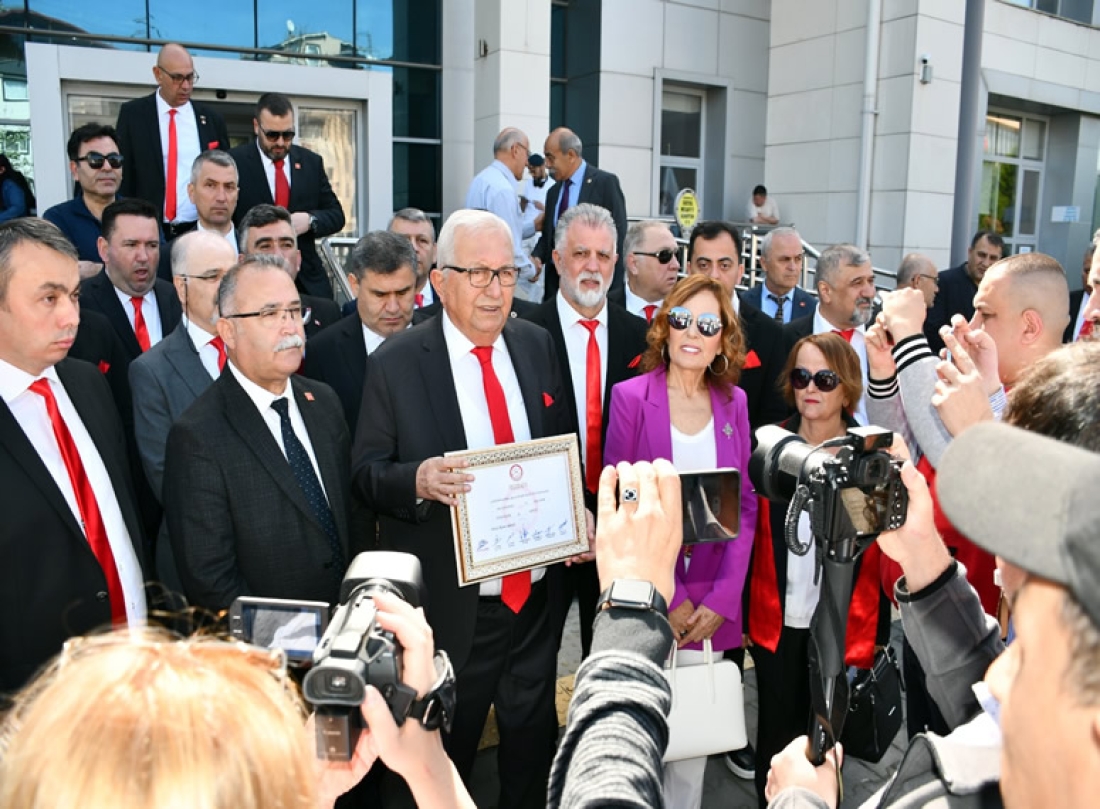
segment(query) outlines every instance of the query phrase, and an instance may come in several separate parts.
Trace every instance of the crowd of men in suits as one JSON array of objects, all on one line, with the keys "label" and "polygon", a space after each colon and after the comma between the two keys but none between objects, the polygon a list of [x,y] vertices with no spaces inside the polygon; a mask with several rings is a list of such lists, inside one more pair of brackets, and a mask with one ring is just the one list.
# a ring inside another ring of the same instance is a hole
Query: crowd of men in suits
[{"label": "crowd of men in suits", "polygon": [[[577,597],[586,652],[599,586],[586,559],[459,588],[449,510],[473,479],[447,452],[571,433],[580,441],[587,505],[592,512],[612,386],[637,374],[649,323],[682,272],[705,273],[721,283],[735,306],[747,346],[741,375],[753,429],[787,417],[777,378],[795,341],[806,334],[838,330],[850,341],[868,375],[866,337],[876,295],[870,257],[854,245],[831,246],[818,258],[815,291],[802,290],[803,242],[794,228],[774,228],[762,241],[763,282],[741,296],[743,244],[739,229],[723,221],[702,221],[691,231],[684,268],[676,239],[661,221],[628,223],[618,178],[584,161],[580,138],[562,127],[545,139],[545,164],[554,179],[536,216],[526,217],[514,188],[530,158],[526,134],[506,128],[494,142],[494,162],[473,181],[465,209],[449,216],[439,234],[421,210],[398,210],[386,231],[368,232],[350,251],[345,269],[356,299],[342,317],[317,251],[315,239],[341,230],[345,220],[320,156],[295,144],[295,116],[287,97],[269,92],[257,100],[253,140],[231,149],[221,116],[189,98],[197,77],[186,49],[168,44],[152,69],[159,90],[124,104],[115,127],[91,123],[74,130],[67,149],[78,195],[34,218],[0,226],[0,460],[6,483],[0,492],[8,516],[0,535],[0,693],[17,690],[70,637],[109,624],[142,623],[154,609],[187,603],[216,613],[242,594],[335,602],[346,566],[357,552],[380,547],[413,552],[424,566],[427,617],[456,670],[459,700],[447,750],[467,778],[491,704],[500,730],[500,806],[542,805],[557,729],[554,702],[556,658],[567,609]],[[941,274],[922,256],[905,257],[898,284],[923,290],[929,328],[969,306],[1003,248],[995,234],[978,233],[966,264]],[[523,302],[514,291],[541,274],[545,299]],[[534,252],[523,245],[538,221]],[[162,584],[147,596],[144,581]]]}]

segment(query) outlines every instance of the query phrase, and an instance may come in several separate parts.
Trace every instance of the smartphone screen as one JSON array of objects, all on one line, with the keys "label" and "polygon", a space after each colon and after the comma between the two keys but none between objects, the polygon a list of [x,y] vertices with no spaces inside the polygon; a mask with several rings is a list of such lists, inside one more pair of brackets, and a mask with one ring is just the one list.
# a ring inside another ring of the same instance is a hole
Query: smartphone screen
[{"label": "smartphone screen", "polygon": [[735,469],[725,468],[706,471],[692,471],[680,473],[683,511],[683,544],[732,540],[739,534],[741,506],[741,472]]}]

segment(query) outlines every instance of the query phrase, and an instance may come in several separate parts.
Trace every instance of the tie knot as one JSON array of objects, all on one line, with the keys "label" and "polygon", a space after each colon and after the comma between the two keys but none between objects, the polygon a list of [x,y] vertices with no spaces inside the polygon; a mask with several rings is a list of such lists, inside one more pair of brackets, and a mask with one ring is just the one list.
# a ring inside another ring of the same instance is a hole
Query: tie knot
[{"label": "tie knot", "polygon": [[841,330],[833,329],[834,333],[838,334],[850,343],[855,331],[854,327],[849,329]]},{"label": "tie knot", "polygon": [[47,399],[54,397],[52,391],[49,385],[49,381],[45,378],[39,378],[32,383],[29,387],[29,390]]},{"label": "tie knot", "polygon": [[281,170],[284,164],[284,159],[279,159],[274,161],[273,160],[273,164],[276,169]]},{"label": "tie knot", "polygon": [[788,300],[786,295],[778,296],[770,293],[768,295],[768,299],[776,303],[777,304],[784,303]]},{"label": "tie knot", "polygon": [[487,365],[491,365],[492,350],[492,346],[481,346],[473,348],[472,350],[475,355],[483,367]]},{"label": "tie knot", "polygon": [[136,311],[142,309],[143,299],[141,296],[132,296],[130,300]]},{"label": "tie knot", "polygon": [[600,325],[598,320],[580,320],[579,323],[585,327],[590,333],[593,337],[595,335],[597,327]]},{"label": "tie knot", "polygon": [[216,349],[220,352],[224,350],[224,342],[220,335],[216,335],[210,340],[208,344]]},{"label": "tie knot", "polygon": [[174,118],[177,114],[178,110],[177,110],[173,108],[168,111],[169,116]]},{"label": "tie knot", "polygon": [[287,397],[281,397],[272,401],[271,406],[280,416],[282,418],[287,418],[289,414],[289,403]]}]

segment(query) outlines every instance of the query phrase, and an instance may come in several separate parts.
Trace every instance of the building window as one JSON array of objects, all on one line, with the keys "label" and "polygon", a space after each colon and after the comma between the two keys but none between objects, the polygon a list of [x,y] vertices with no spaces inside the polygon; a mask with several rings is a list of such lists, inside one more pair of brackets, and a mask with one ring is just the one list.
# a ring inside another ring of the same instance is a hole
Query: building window
[{"label": "building window", "polygon": [[1093,12],[1094,0],[1004,0],[1008,3],[1041,11],[1052,15],[1087,24],[1091,24],[1093,20]]},{"label": "building window", "polygon": [[702,200],[704,175],[703,168],[704,154],[703,133],[705,129],[705,94],[702,90],[666,86],[662,93],[661,115],[660,178],[656,208],[658,216],[673,216],[675,200],[680,191],[689,188]]},{"label": "building window", "polygon": [[1048,122],[1038,117],[992,111],[987,115],[984,143],[984,155],[977,228],[997,232],[1006,240],[1005,255],[1036,250],[1041,219],[1039,215]]}]

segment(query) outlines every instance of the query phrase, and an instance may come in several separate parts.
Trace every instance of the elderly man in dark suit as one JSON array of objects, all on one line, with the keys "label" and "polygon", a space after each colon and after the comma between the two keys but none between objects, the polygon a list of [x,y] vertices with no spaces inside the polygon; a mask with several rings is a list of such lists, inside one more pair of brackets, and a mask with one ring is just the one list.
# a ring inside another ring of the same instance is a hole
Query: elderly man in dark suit
[{"label": "elderly man in dark suit", "polygon": [[159,88],[155,93],[122,104],[116,126],[118,145],[126,163],[118,193],[123,197],[137,197],[150,202],[160,214],[158,220],[169,240],[196,227],[197,210],[186,194],[192,163],[204,150],[229,148],[229,139],[224,120],[214,109],[190,100],[198,78],[191,55],[180,45],[171,43],[161,47],[153,73]]},{"label": "elderly man in dark suit", "polygon": [[541,236],[532,259],[545,275],[544,300],[552,299],[558,288],[558,273],[553,263],[554,235],[559,218],[569,207],[586,202],[604,207],[610,212],[618,234],[616,249],[618,256],[611,288],[615,292],[624,284],[623,243],[627,229],[627,217],[625,199],[616,175],[599,169],[583,159],[581,139],[569,129],[562,127],[550,133],[544,144],[545,163],[556,183],[547,193]]},{"label": "elderly man in dark suit", "polygon": [[284,259],[274,256],[253,256],[232,267],[219,285],[217,329],[229,353],[225,371],[172,426],[168,436],[163,488],[170,540],[185,594],[191,603],[212,610],[226,609],[237,596],[249,595],[334,602],[351,553],[355,551],[348,525],[350,494],[350,439],[337,396],[326,385],[292,376],[301,363],[304,341],[301,304]]},{"label": "elderly man in dark suit", "polygon": [[760,247],[760,261],[765,273],[764,281],[742,294],[742,300],[757,308],[780,324],[785,324],[813,313],[817,298],[797,285],[801,279],[804,261],[804,252],[801,237],[793,227],[774,228],[763,236]]},{"label": "elderly man in dark suit", "polygon": [[498,806],[545,806],[545,787],[556,737],[554,701],[557,650],[549,619],[546,578],[556,571],[543,568],[462,588],[458,587],[450,508],[471,479],[464,471],[465,461],[442,457],[447,452],[567,433],[571,421],[552,340],[546,330],[508,315],[518,273],[514,267],[511,232],[503,221],[488,212],[464,210],[452,214],[441,231],[438,247],[439,267],[431,275],[443,303],[443,313],[389,339],[370,357],[354,453],[354,483],[370,507],[378,511],[382,544],[418,555],[423,565],[427,595],[426,610],[438,647],[448,651],[457,675],[459,696],[453,729],[444,742],[461,775],[468,780],[490,703],[494,705],[501,738],[498,755],[501,790]]},{"label": "elderly man in dark suit", "polygon": [[[609,300],[607,295],[617,257],[614,249],[618,237],[610,213],[602,207],[583,203],[567,210],[559,221],[554,258],[561,280],[558,293],[525,318],[547,330],[554,341],[572,430],[579,438],[584,472],[587,507],[595,513],[599,475],[603,467],[603,443],[606,433],[613,385],[638,374],[639,359],[646,346],[647,322]],[[590,651],[599,585],[594,564],[570,566],[553,583],[561,582],[564,587],[552,594],[551,605],[555,630],[559,639],[574,595],[579,605],[583,655]]]},{"label": "elderly man in dark suit", "polygon": [[66,358],[79,323],[77,252],[54,224],[28,217],[0,225],[0,479],[0,513],[5,514],[0,529],[0,692],[14,692],[60,649],[67,638],[107,625],[139,625],[145,620],[140,524],[129,475],[123,429],[102,373],[91,364]]},{"label": "elderly man in dark suit", "polygon": [[[129,369],[133,400],[134,432],[144,471],[155,495],[162,503],[166,444],[170,427],[222,372],[227,356],[223,340],[217,332],[216,292],[221,279],[238,258],[224,237],[208,232],[191,232],[172,242],[172,264],[176,290],[183,307],[184,316],[179,325],[159,343],[134,361]],[[158,535],[155,562],[159,580],[173,590],[180,590],[180,585],[163,521]]]},{"label": "elderly man in dark suit", "polygon": [[296,283],[302,292],[332,299],[333,291],[316,247],[316,239],[339,232],[345,224],[344,211],[329,182],[321,156],[292,142],[296,134],[294,110],[289,99],[280,93],[264,93],[257,102],[254,120],[255,141],[238,146],[231,151],[240,174],[240,191],[234,222],[239,226],[245,214],[254,206],[262,203],[275,204],[291,212],[293,229],[301,252],[301,269]]}]

